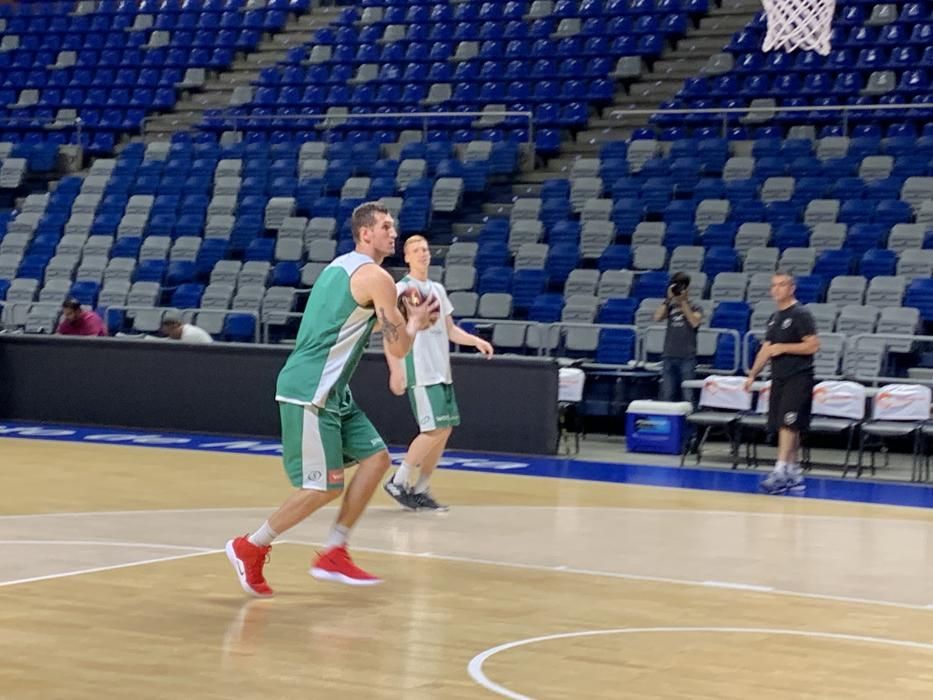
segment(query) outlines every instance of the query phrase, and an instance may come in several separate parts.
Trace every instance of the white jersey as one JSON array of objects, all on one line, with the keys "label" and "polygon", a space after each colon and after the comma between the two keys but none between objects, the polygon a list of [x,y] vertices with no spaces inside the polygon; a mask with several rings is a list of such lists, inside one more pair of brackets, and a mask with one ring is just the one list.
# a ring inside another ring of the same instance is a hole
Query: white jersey
[{"label": "white jersey", "polygon": [[207,344],[213,342],[213,338],[204,330],[192,324],[184,324],[182,328],[182,332],[180,340],[182,342],[196,344]]},{"label": "white jersey", "polygon": [[410,387],[452,383],[447,319],[453,312],[453,307],[443,286],[435,281],[419,281],[407,275],[395,285],[399,295],[413,285],[425,299],[433,295],[440,301],[440,316],[428,329],[420,331],[415,338],[412,350],[406,357],[403,364],[406,372],[406,386]]}]

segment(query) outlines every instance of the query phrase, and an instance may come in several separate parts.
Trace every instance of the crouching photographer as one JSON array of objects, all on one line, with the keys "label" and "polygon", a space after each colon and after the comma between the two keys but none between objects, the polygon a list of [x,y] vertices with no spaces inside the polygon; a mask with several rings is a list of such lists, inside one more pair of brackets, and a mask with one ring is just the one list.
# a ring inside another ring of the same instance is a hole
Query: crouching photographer
[{"label": "crouching photographer", "polygon": [[690,276],[683,272],[677,272],[671,278],[666,294],[666,298],[654,313],[654,321],[659,322],[666,319],[667,324],[662,357],[662,373],[660,399],[664,401],[677,401],[690,400],[689,395],[682,390],[681,383],[695,378],[697,347],[697,336],[698,328],[702,321],[702,308],[689,300]]}]

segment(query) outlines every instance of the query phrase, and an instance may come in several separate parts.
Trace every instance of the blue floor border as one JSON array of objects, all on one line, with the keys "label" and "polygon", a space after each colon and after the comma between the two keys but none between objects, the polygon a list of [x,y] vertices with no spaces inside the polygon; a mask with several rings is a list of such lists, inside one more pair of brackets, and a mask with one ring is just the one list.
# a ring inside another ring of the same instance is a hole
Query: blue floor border
[{"label": "blue floor border", "polygon": [[[440,466],[447,469],[523,475],[611,483],[752,494],[757,493],[761,473],[733,470],[689,467],[672,467],[588,461],[564,457],[497,454],[451,450],[445,454]],[[0,437],[34,439],[101,444],[113,444],[273,456],[281,455],[281,445],[276,441],[211,435],[93,427],[56,425],[6,421],[0,423]],[[807,477],[807,494],[799,498],[886,505],[933,508],[933,485],[820,477]],[[400,457],[404,449],[392,448],[393,457]]]}]

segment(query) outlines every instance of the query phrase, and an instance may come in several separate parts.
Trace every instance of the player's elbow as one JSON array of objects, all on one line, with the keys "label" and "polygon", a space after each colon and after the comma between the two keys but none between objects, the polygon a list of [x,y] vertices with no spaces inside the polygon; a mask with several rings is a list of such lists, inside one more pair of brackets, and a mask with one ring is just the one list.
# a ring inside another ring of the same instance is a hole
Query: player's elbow
[{"label": "player's elbow", "polygon": [[410,348],[405,346],[400,343],[387,344],[388,353],[393,357],[397,359],[404,359],[409,352]]}]

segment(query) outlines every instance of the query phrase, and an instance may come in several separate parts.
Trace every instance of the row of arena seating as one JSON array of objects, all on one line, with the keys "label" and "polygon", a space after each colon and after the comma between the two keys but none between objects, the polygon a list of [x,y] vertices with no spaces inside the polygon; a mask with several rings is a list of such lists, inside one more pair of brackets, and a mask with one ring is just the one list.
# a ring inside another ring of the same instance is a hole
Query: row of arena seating
[{"label": "row of arena seating", "polygon": [[[237,52],[253,52],[266,32],[280,31],[291,13],[305,12],[310,6],[309,0],[256,2],[252,0],[195,1],[167,2],[80,2],[76,3],[34,2],[3,6],[0,18],[0,118],[3,140],[41,139],[56,143],[75,143],[79,140],[92,153],[110,153],[123,133],[138,131],[147,113],[171,109],[177,100],[177,89],[204,83],[204,70],[222,70],[231,65]],[[80,135],[74,120],[83,122]]]},{"label": "row of arena seating", "polygon": [[[929,68],[933,67],[933,10],[929,2],[877,5],[855,1],[842,1],[839,6],[831,37],[832,51],[825,57],[811,51],[795,53],[775,52],[768,54],[761,50],[767,24],[764,13],[759,13],[753,22],[734,35],[721,54],[708,62],[703,75],[688,80],[674,98],[661,104],[663,108],[704,108],[758,106],[778,110],[772,121],[767,114],[749,115],[748,121],[769,121],[782,125],[801,123],[799,114],[780,112],[781,107],[883,104],[931,104]],[[846,116],[850,125],[913,130],[930,119],[929,108],[925,111],[853,111]],[[826,125],[824,134],[841,134],[838,113],[808,113],[806,123]],[[695,114],[688,121],[695,127],[717,126],[720,120],[714,115]],[[668,115],[657,115],[652,121],[662,128],[677,123]]]}]

